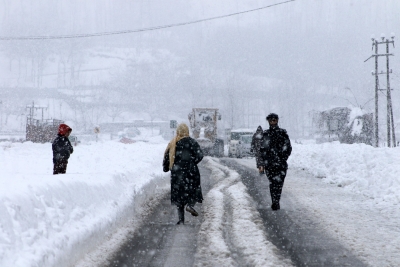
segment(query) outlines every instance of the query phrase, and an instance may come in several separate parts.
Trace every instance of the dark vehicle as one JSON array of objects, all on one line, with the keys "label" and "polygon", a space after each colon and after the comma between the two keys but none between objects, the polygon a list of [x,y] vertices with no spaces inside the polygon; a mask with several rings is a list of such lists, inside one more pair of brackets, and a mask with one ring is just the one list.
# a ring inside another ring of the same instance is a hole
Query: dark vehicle
[{"label": "dark vehicle", "polygon": [[33,119],[28,117],[27,119],[26,132],[26,141],[30,141],[38,143],[41,143],[52,142],[57,135],[58,130],[58,126],[64,122],[61,120],[52,119],[48,120],[41,120]]},{"label": "dark vehicle", "polygon": [[320,112],[316,112],[313,116],[313,120],[314,132],[317,138],[317,143],[320,143],[334,141],[338,141],[341,143],[351,144],[356,143],[364,143],[372,146],[374,125],[373,124],[373,114],[364,112],[360,109],[355,108],[351,109],[346,107],[338,107],[332,109]]}]

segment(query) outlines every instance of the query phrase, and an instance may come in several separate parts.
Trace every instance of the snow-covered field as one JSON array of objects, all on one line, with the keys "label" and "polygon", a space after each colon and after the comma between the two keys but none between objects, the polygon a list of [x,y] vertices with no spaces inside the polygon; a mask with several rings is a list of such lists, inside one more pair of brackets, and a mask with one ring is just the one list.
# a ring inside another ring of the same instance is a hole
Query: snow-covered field
[{"label": "snow-covered field", "polygon": [[[146,214],[146,208],[151,201],[157,202],[157,197],[169,192],[169,174],[164,174],[161,167],[162,155],[168,142],[157,136],[146,138],[148,142],[138,142],[131,144],[123,144],[115,140],[83,143],[75,147],[65,175],[52,176],[52,153],[50,144],[17,143],[1,142],[0,147],[0,234],[0,266],[71,266],[101,244],[109,242],[117,230],[138,226],[142,217]],[[314,144],[295,144],[289,163],[290,167],[303,168],[327,183],[333,183],[351,192],[367,196],[371,203],[382,209],[400,205],[400,148],[374,148],[364,145],[345,145],[331,143],[318,145]],[[246,190],[238,183],[229,184],[230,179],[235,180],[234,174],[228,174],[230,178],[220,182],[216,176],[217,185],[210,193],[216,204],[222,193],[229,197],[233,189],[235,193]],[[256,235],[261,232],[255,223],[252,233]],[[269,243],[260,235],[256,241],[264,244]],[[246,194],[242,193],[241,204],[246,202]],[[246,240],[242,240],[237,246],[247,246]],[[211,240],[209,244],[219,246]],[[214,173],[219,169],[214,165]],[[233,219],[238,215],[232,213]],[[263,261],[262,257],[257,259]],[[246,210],[248,206],[242,208]]]},{"label": "snow-covered field", "polygon": [[162,171],[161,162],[167,142],[158,136],[152,138],[148,138],[148,142],[138,142],[131,144],[123,144],[117,141],[95,142],[75,146],[65,175],[52,175],[52,155],[51,144],[19,143],[0,143],[0,221],[0,267],[14,266],[73,266],[75,262],[95,247],[107,241],[113,232],[129,223],[131,228],[140,223],[139,216],[146,212],[145,207],[154,197],[168,191],[169,179]]}]

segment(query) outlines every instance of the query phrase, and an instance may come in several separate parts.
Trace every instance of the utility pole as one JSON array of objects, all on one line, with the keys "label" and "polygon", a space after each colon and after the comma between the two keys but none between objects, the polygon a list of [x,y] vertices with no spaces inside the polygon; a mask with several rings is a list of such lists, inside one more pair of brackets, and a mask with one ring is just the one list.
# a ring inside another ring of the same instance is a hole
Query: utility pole
[{"label": "utility pole", "polygon": [[[372,75],[375,75],[375,146],[378,147],[379,145],[379,138],[378,115],[378,91],[383,90],[379,88],[379,80],[378,75],[383,74],[387,74],[387,139],[388,147],[391,147],[391,142],[393,139],[393,146],[396,146],[396,143],[394,129],[392,105],[391,97],[390,78],[390,74],[392,71],[389,67],[389,56],[395,56],[389,53],[389,44],[392,43],[394,47],[394,36],[393,32],[391,36],[392,40],[386,39],[385,41],[385,37],[382,33],[381,41],[379,41],[373,37],[371,38],[372,42],[372,48],[376,47],[375,48],[375,54],[372,55],[367,59],[363,62],[369,61],[368,60],[373,57],[375,58],[375,71],[372,71]],[[386,56],[386,61],[387,71],[385,72],[381,71],[379,74],[378,69],[378,58],[381,56]],[[378,54],[378,46],[381,44],[386,44],[386,54]]]},{"label": "utility pole", "polygon": [[41,109],[42,113],[42,122],[44,121],[43,112],[44,109],[48,110],[47,109],[47,107],[42,107],[38,106],[40,107],[34,105],[34,102],[32,102],[32,106],[26,106],[27,109],[29,109],[29,115],[28,119],[31,124],[34,116],[34,110],[36,110]]},{"label": "utility pole", "polygon": [[[390,82],[390,73],[392,73],[392,71],[389,67],[389,43],[392,43],[394,48],[394,34],[392,34],[392,42],[387,39],[386,40],[386,51],[387,57],[386,55],[387,67],[387,73],[386,71],[387,77],[387,118],[388,124],[387,128],[388,134],[388,145],[390,148],[390,141],[392,138],[393,142],[393,147],[396,147],[396,141],[394,129],[394,123],[392,105],[391,93]],[[392,133],[392,136],[390,136],[390,129]]]},{"label": "utility pole", "polygon": [[[378,104],[379,106],[378,97],[379,87],[378,68],[378,56],[375,56],[375,146],[378,147],[379,147],[379,131],[378,113]],[[378,45],[375,45],[375,55],[379,54],[378,53]]]}]

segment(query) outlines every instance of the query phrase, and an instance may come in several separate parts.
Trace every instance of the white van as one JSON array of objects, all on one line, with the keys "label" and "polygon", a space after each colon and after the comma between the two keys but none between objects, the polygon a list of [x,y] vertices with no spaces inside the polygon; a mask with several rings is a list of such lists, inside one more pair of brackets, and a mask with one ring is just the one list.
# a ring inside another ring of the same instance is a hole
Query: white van
[{"label": "white van", "polygon": [[237,129],[231,131],[230,136],[228,152],[228,156],[231,157],[241,157],[240,152],[237,150],[241,148],[239,147],[240,137],[243,135],[251,135],[251,136],[256,132],[250,129]]},{"label": "white van", "polygon": [[244,157],[249,157],[254,155],[254,154],[250,152],[251,148],[251,144],[253,135],[241,135],[237,147],[238,153],[237,153],[239,158]]}]

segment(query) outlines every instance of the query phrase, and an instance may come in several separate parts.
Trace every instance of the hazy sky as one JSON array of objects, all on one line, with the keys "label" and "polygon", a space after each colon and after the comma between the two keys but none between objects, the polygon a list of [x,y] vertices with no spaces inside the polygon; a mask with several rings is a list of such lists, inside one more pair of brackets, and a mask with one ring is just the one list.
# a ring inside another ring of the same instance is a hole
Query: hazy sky
[{"label": "hazy sky", "polygon": [[[301,119],[312,109],[321,110],[357,102],[362,105],[374,96],[374,77],[370,74],[374,67],[374,61],[362,62],[372,54],[370,37],[373,33],[377,38],[384,32],[388,38],[392,32],[400,32],[400,0],[297,0],[286,4],[241,15],[183,26],[147,32],[89,38],[85,40],[41,41],[36,44],[40,52],[54,50],[53,54],[68,54],[59,46],[75,42],[86,49],[104,47],[108,49],[135,48],[138,54],[151,48],[153,75],[156,68],[159,73],[146,81],[153,88],[159,88],[149,94],[161,95],[166,90],[179,95],[183,101],[181,115],[193,104],[208,106],[217,105],[227,113],[230,105],[239,106],[242,113],[253,114],[256,121],[270,111],[281,112],[287,119],[287,127],[301,123]],[[93,1],[49,0],[37,2],[24,0],[2,0],[0,4],[0,36],[55,35],[77,34],[137,29],[189,21],[222,15],[270,5],[282,1],[276,0],[230,1],[226,0],[214,1],[175,0],[131,1],[99,0]],[[34,42],[26,41],[13,42],[0,40],[3,49],[2,66],[8,66],[10,53],[20,53],[27,58],[38,52],[26,52]],[[400,89],[400,59],[392,56],[390,65],[393,70],[391,87]],[[393,96],[395,119],[400,116],[399,93],[394,89]],[[105,59],[97,63],[98,67],[116,67]],[[1,75],[0,80],[5,86],[9,83],[7,75]],[[380,76],[381,88],[386,87],[386,77]],[[385,61],[382,57],[379,70],[386,70]],[[383,113],[385,104],[383,92],[380,101]],[[168,51],[168,56],[158,54],[154,51]],[[373,100],[365,107],[373,111]],[[145,69],[142,63],[138,68],[143,75]],[[228,94],[236,100],[228,104]],[[130,58],[131,63],[139,64],[136,59]],[[389,47],[396,54],[397,48]],[[16,52],[14,47],[23,47]],[[165,110],[172,110],[168,104]],[[236,115],[231,112],[231,120]]]}]

